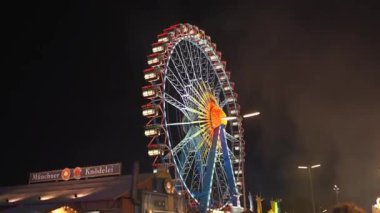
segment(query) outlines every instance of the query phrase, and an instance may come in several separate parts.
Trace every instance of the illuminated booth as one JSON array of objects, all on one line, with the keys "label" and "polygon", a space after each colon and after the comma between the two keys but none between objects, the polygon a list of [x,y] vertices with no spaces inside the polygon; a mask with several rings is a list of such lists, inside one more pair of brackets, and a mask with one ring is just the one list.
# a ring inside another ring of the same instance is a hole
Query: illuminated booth
[{"label": "illuminated booth", "polygon": [[135,169],[134,175],[121,175],[121,163],[87,167],[66,168],[62,170],[57,170],[34,173],[30,173],[29,184],[23,185],[4,187],[0,187],[0,212],[5,213],[115,213],[130,213],[179,212],[187,212],[185,198],[175,193],[172,188],[172,183],[162,171],[155,174],[138,174],[138,169]]},{"label": "illuminated booth", "polygon": [[379,196],[376,200],[376,204],[372,206],[372,213],[380,213],[380,198]]}]

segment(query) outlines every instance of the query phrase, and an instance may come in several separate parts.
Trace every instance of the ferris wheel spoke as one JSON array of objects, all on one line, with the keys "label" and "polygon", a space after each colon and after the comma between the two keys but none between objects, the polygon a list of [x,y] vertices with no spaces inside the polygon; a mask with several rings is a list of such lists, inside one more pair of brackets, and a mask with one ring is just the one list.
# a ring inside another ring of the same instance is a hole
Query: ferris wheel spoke
[{"label": "ferris wheel spoke", "polygon": [[[183,68],[183,70],[186,75],[188,80],[189,80],[193,79],[191,78],[187,69],[187,67],[183,59],[181,48],[177,48],[176,48],[173,50],[177,53],[174,55],[179,57],[177,58],[176,56],[176,60],[177,59],[180,61],[181,65]],[[180,52],[178,54],[178,49],[179,49]]]},{"label": "ferris wheel spoke", "polygon": [[185,177],[185,175],[191,167],[190,163],[192,165],[195,157],[193,156],[196,155],[196,152],[194,152],[194,139],[192,139],[190,143],[190,141],[182,148],[180,152],[176,153],[177,154],[173,156],[178,164],[179,171],[178,169],[178,171],[182,178],[186,181],[187,179],[187,174]]},{"label": "ferris wheel spoke", "polygon": [[191,152],[186,156],[185,161],[183,165],[181,171],[180,169],[180,174],[186,182],[188,180],[188,176],[192,167],[195,158],[194,157],[194,152]]},{"label": "ferris wheel spoke", "polygon": [[[178,55],[178,51],[175,48],[175,51],[177,54],[172,55],[171,59],[170,57],[170,60],[174,66],[176,71],[180,75],[183,89],[185,90],[188,96],[189,94],[188,90],[187,92],[188,86],[189,85],[191,85],[190,79],[191,81],[191,79],[187,71],[186,65],[185,67],[181,59],[177,59],[176,55]],[[176,58],[179,62],[180,60],[181,65],[177,64],[175,60]],[[175,74],[169,66],[169,71],[171,71],[175,76]],[[181,79],[187,79],[188,81],[189,82],[185,82]],[[183,77],[181,76],[184,72],[185,76]],[[181,69],[177,68],[179,67],[183,68]]]},{"label": "ferris wheel spoke", "polygon": [[172,123],[168,123],[165,125],[170,126],[185,125],[197,124],[201,123],[205,123],[208,121],[204,120],[200,120],[198,121],[184,122]]},{"label": "ferris wheel spoke", "polygon": [[191,166],[192,170],[192,174],[190,179],[188,175],[189,175],[187,170],[184,171],[183,174],[184,175],[186,180],[188,180],[190,188],[193,192],[198,192],[200,191],[201,183],[200,185],[203,175],[204,171],[202,157],[199,151],[199,142],[196,142],[189,146],[191,147],[186,152],[192,154],[190,154],[193,159],[192,160],[192,164]]},{"label": "ferris wheel spoke", "polygon": [[[192,57],[190,52],[189,49],[185,50],[185,48],[182,52],[182,48],[178,48],[180,52],[180,60],[186,67],[186,71],[190,77],[190,72],[189,71],[189,70],[191,66],[191,70],[190,70],[193,75],[192,78],[189,78],[189,80],[197,79],[197,76],[192,63]],[[188,46],[187,41],[184,41],[183,43],[186,49]],[[190,62],[189,65],[185,63],[188,61],[184,59],[186,58],[185,57],[188,58]],[[189,56],[187,57],[186,57],[186,53]]]},{"label": "ferris wheel spoke", "polygon": [[[203,78],[206,83],[207,81],[207,84],[211,92],[214,87],[215,74],[211,71],[213,71],[213,68],[204,55],[200,49],[197,50],[198,58],[198,62],[200,70],[200,73],[204,73],[204,76],[206,77]],[[203,72],[201,71],[202,69],[203,71]]]},{"label": "ferris wheel spoke", "polygon": [[[196,92],[196,96],[197,95],[199,99],[203,99],[198,92],[197,92],[188,86],[184,86],[183,81],[179,81],[177,77],[169,67],[169,71],[171,71],[167,73],[167,79],[169,82],[174,88],[180,96],[183,101],[187,103],[188,99],[187,97],[191,97],[191,95],[188,90]],[[177,82],[179,83],[174,83]]]},{"label": "ferris wheel spoke", "polygon": [[[178,162],[181,166],[181,162],[183,162],[183,158],[184,160],[186,156],[180,155],[182,154],[177,152],[181,151],[185,153],[185,154],[188,153],[188,148],[185,146],[189,139],[190,138],[192,137],[194,131],[197,131],[194,129],[198,129],[198,127],[190,127],[185,136],[179,144],[176,145],[178,146],[177,150],[172,149],[172,152],[167,154],[165,157],[165,159],[169,159],[171,156],[178,160],[175,162]],[[180,147],[181,149],[178,148]]]},{"label": "ferris wheel spoke", "polygon": [[207,84],[209,92],[210,91],[216,90],[214,89],[215,87],[212,77],[210,78],[212,79],[209,79]]},{"label": "ferris wheel spoke", "polygon": [[[198,153],[197,157],[199,157],[198,161],[199,160],[201,160],[201,166],[205,165],[205,156],[203,156],[201,151],[199,150],[202,149],[207,149],[206,146],[207,146],[208,138],[203,137],[201,133],[200,135],[195,138],[199,138],[198,139],[197,142],[193,143],[189,143],[185,144],[184,145],[181,150],[181,152],[187,153],[189,152],[193,152]],[[194,139],[191,140],[194,141],[195,139],[194,137]]]},{"label": "ferris wheel spoke", "polygon": [[185,97],[191,96],[190,95],[187,89],[184,85],[184,83],[182,80],[178,80],[178,78],[174,73],[170,67],[168,67],[167,78],[168,81],[174,88],[180,96],[183,102],[188,105],[188,101]]},{"label": "ferris wheel spoke", "polygon": [[208,71],[205,69],[203,68],[205,67],[209,64],[203,62],[208,59],[206,59],[199,54],[200,50],[198,49],[196,49],[195,53],[197,57],[196,65],[198,74],[199,72],[200,77],[204,82],[209,83],[207,76],[208,76]]},{"label": "ferris wheel spoke", "polygon": [[195,109],[189,107],[185,105],[176,99],[171,96],[172,95],[166,94],[165,95],[165,102],[169,103],[171,105],[179,110],[191,121],[193,121],[192,120],[189,115],[188,112],[195,113],[201,115],[205,114],[204,113]]},{"label": "ferris wheel spoke", "polygon": [[188,96],[188,98],[187,96],[188,100],[192,101],[197,107],[203,111],[203,113],[207,113],[204,111],[204,107],[201,106],[203,106],[207,103],[202,99],[199,100],[202,102],[200,102],[195,98],[192,96]]},{"label": "ferris wheel spoke", "polygon": [[173,73],[172,72],[170,68],[169,67],[169,72],[167,72],[166,79],[174,88],[181,97],[186,94],[187,94],[187,92],[181,81],[178,80],[177,76]]},{"label": "ferris wheel spoke", "polygon": [[194,163],[195,169],[194,167],[195,173],[194,171],[193,176],[191,184],[191,188],[194,191],[200,192],[201,188],[200,189],[201,185],[202,179],[204,172],[203,163],[202,158],[200,152],[195,152],[195,165]]},{"label": "ferris wheel spoke", "polygon": [[180,142],[173,148],[172,149],[172,154],[173,156],[177,155],[178,152],[181,151],[184,146],[190,141],[201,134],[205,131],[207,130],[204,129],[199,129],[199,130],[192,134],[191,134],[189,130],[189,132],[190,134],[185,136],[185,138],[180,141],[182,142]]},{"label": "ferris wheel spoke", "polygon": [[[201,73],[201,76],[203,76],[202,73],[202,69],[203,65],[202,61],[204,60],[203,56],[202,58],[200,52],[202,51],[198,48],[196,48],[196,54],[198,59],[198,63],[199,73]],[[210,82],[208,80],[208,74],[209,74],[207,69],[204,69],[208,72],[205,72],[206,80],[205,78],[206,82]],[[207,63],[206,63],[207,65],[209,64]]]},{"label": "ferris wheel spoke", "polygon": [[[187,79],[190,81],[186,84],[180,77],[181,80],[178,79],[173,70],[172,70],[169,65],[168,69],[169,73],[168,78],[169,76],[168,80],[171,84],[176,90],[180,95],[181,93],[181,98],[183,99],[187,97],[191,97],[190,91],[191,92],[199,98],[197,99],[203,100],[203,98],[200,94],[193,86],[191,83],[191,79]],[[178,68],[178,67],[174,61],[173,57],[169,60],[171,60],[175,68],[178,72],[176,73],[181,73]],[[189,78],[189,76],[185,70],[186,76],[187,77]],[[179,82],[179,85],[174,84],[176,83],[173,82]],[[179,86],[181,87],[179,88],[178,86]]]},{"label": "ferris wheel spoke", "polygon": [[188,42],[185,42],[186,48],[189,55],[191,65],[193,73],[194,73],[195,77],[195,79],[198,79],[195,67],[194,68],[193,60],[190,59],[195,59],[192,54],[192,52],[191,45],[189,48]]},{"label": "ferris wheel spoke", "polygon": [[[214,96],[218,98],[219,99],[221,91],[222,91],[222,88],[219,82],[217,82],[217,83],[214,87]],[[221,105],[222,109],[224,107],[226,103],[222,103]]]},{"label": "ferris wheel spoke", "polygon": [[[185,82],[181,79],[183,78],[178,78],[174,71],[169,67],[168,67],[167,78],[170,84],[174,87],[175,87],[176,91],[181,95],[181,98],[185,97],[190,96],[189,91],[187,90],[189,90],[188,86],[186,86],[185,87]],[[176,70],[177,68],[173,61],[173,64],[175,67]],[[199,93],[198,96],[200,99]],[[177,84],[174,82],[178,82]],[[186,85],[190,85],[188,84],[186,84]]]},{"label": "ferris wheel spoke", "polygon": [[[199,54],[199,52],[198,54],[199,48],[194,48],[193,45],[188,45],[188,43],[186,43],[187,48],[192,59],[194,59],[195,60],[191,60],[191,63],[193,71],[195,75],[195,79],[200,79],[197,81],[201,81],[204,82],[203,76],[202,73],[201,61],[202,59]],[[206,81],[207,83],[209,82],[207,81]]]},{"label": "ferris wheel spoke", "polygon": [[[177,59],[175,54],[173,54],[171,58],[170,56],[170,61],[173,65],[178,74],[182,78],[180,78],[183,85],[187,84],[182,80],[185,79],[189,79],[189,77],[187,73],[184,69],[182,65],[178,64],[177,63],[175,59]],[[169,70],[175,75],[175,74],[170,67],[171,66],[168,66]],[[187,75],[183,77],[182,74],[183,74]],[[180,66],[181,68],[181,69],[179,68]]]},{"label": "ferris wheel spoke", "polygon": [[[193,84],[195,83],[198,88],[201,88],[201,84],[200,86],[199,81],[194,71],[194,77],[192,78],[190,77],[185,61],[183,57],[183,54],[181,48],[177,48],[179,49],[179,61],[181,62],[182,66],[185,66],[185,69],[184,70],[190,82]],[[175,52],[176,50],[178,55],[178,52],[176,48],[175,50]],[[199,91],[195,90],[196,93]],[[200,96],[198,97],[202,98],[202,96]]]},{"label": "ferris wheel spoke", "polygon": [[180,173],[184,176],[185,176],[185,180],[187,180],[191,190],[194,192],[198,192],[202,191],[201,184],[203,181],[205,160],[200,150],[201,148],[206,146],[208,139],[207,137],[200,137],[199,135],[198,139],[194,139],[193,138],[192,143],[187,143],[186,148],[182,148],[181,151],[176,155],[183,155],[185,160],[186,159],[190,157],[187,156],[191,154],[188,153],[191,153],[192,160],[192,164],[191,166],[192,170],[192,174],[191,178],[189,178],[187,172],[189,172],[185,169],[189,168],[188,164],[189,164],[187,161],[185,167],[180,166],[182,167],[179,168],[183,168]]},{"label": "ferris wheel spoke", "polygon": [[[189,73],[184,59],[183,58],[183,54],[181,48],[179,48],[179,54],[177,48],[173,51],[176,52],[170,59],[175,67],[179,74],[183,72],[185,73],[185,79],[187,79],[188,83],[183,82],[182,84],[189,98],[190,97],[189,93],[191,90],[191,93],[197,96],[199,100],[203,100],[200,102],[204,102],[203,97],[198,90],[198,89],[202,89],[200,83],[198,82],[202,79],[197,78],[195,73],[193,78],[192,79]],[[177,59],[180,63],[180,65],[176,63],[175,59]],[[178,67],[182,67],[182,69],[178,69]],[[172,70],[169,71],[173,72]],[[202,94],[204,94],[203,91]],[[191,101],[194,102],[194,100]],[[196,88],[193,87],[195,86]]]},{"label": "ferris wheel spoke", "polygon": [[[188,148],[186,153],[182,153],[186,156],[187,154],[186,159],[188,159],[188,163],[184,165],[183,169],[181,172],[181,173],[186,181],[187,180],[191,183],[188,185],[192,186],[197,180],[197,174],[196,169],[199,165],[195,164],[197,163],[197,158],[199,154],[195,148],[196,146],[199,142],[194,141],[197,139],[193,139],[191,144],[190,142],[189,144],[189,148]],[[190,172],[189,172],[192,168],[192,178],[188,179]]]},{"label": "ferris wheel spoke", "polygon": [[[198,57],[202,60],[199,60],[200,68],[200,70],[203,66],[205,68],[203,69],[205,74],[204,80],[206,83],[210,91],[213,91],[214,86],[213,83],[214,78],[212,77],[215,77],[215,73],[209,71],[212,71],[212,67],[210,67],[210,63],[207,63],[208,62],[206,58],[202,58],[201,56]],[[200,51],[202,50],[198,50],[197,53],[200,54]],[[202,61],[205,61],[206,63],[202,63]]]},{"label": "ferris wheel spoke", "polygon": [[[204,105],[205,101],[204,98],[199,91],[199,89],[202,89],[200,88],[195,87],[194,89],[194,85],[190,85],[186,86],[194,93],[194,96],[195,94]],[[203,92],[202,94],[204,94]]]}]

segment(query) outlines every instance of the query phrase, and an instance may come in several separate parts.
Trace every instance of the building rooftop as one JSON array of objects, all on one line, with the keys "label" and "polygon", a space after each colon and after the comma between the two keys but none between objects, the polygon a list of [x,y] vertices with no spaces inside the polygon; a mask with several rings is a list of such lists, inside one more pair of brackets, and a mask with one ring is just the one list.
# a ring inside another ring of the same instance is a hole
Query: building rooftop
[{"label": "building rooftop", "polygon": [[[49,182],[33,184],[4,187],[0,187],[0,208],[1,212],[33,212],[33,208],[38,208],[38,211],[42,211],[51,209],[60,206],[64,203],[68,204],[82,202],[93,202],[115,200],[121,197],[130,197],[130,193],[132,189],[132,175],[126,175],[122,176],[104,177],[99,178],[85,179],[65,181]],[[153,174],[139,174],[137,180],[138,188],[142,189],[153,176]],[[13,206],[18,208],[9,208]]]}]

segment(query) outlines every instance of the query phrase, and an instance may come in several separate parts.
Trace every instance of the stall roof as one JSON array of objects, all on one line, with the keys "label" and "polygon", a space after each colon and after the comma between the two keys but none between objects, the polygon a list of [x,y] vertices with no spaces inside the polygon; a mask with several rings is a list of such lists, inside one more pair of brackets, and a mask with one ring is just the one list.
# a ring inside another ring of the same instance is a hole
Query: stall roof
[{"label": "stall roof", "polygon": [[[5,207],[16,206],[21,207],[26,205],[29,209],[33,206],[38,205],[40,208],[44,206],[51,209],[51,205],[56,205],[64,203],[81,202],[92,202],[110,200],[115,200],[123,196],[129,197],[132,184],[132,175],[126,175],[124,176],[105,177],[99,178],[87,179],[66,181],[52,182],[14,186],[4,187],[0,187],[0,210]],[[153,177],[153,174],[140,174],[138,177],[138,189],[147,181]]]}]

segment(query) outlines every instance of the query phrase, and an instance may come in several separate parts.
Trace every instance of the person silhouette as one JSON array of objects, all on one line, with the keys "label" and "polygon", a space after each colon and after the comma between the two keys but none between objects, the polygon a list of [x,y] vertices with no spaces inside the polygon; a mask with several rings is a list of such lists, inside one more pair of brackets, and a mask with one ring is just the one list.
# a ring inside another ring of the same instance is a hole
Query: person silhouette
[{"label": "person silhouette", "polygon": [[366,211],[355,204],[353,203],[342,203],[337,205],[332,209],[332,213],[366,213]]}]

